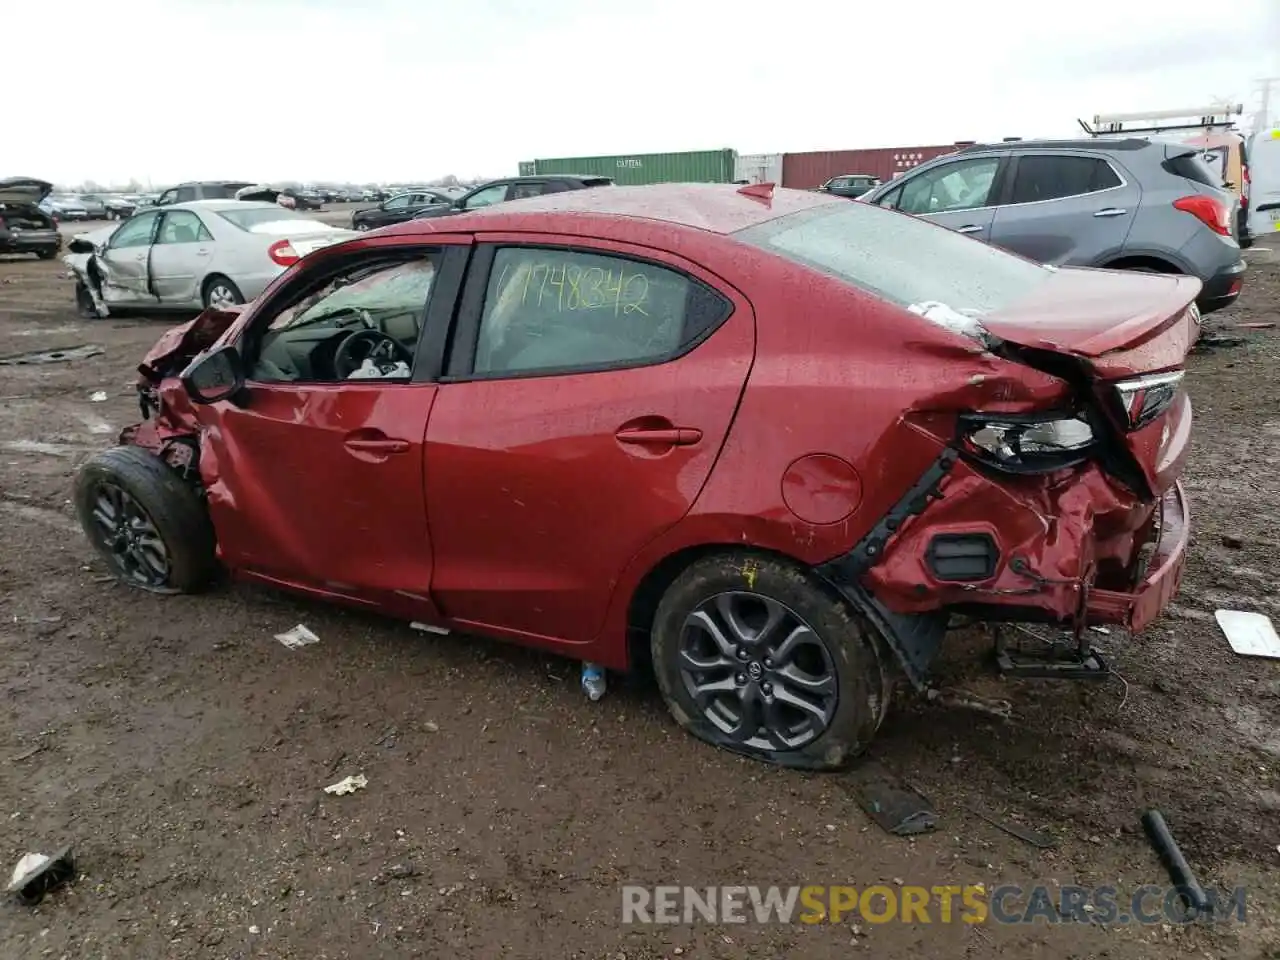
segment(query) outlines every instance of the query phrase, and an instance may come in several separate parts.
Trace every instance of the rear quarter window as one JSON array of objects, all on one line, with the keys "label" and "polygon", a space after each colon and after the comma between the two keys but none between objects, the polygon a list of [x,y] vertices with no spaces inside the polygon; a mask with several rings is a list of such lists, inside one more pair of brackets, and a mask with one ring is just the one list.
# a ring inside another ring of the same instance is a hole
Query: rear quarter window
[{"label": "rear quarter window", "polygon": [[1223,184],[1223,178],[1207,162],[1204,155],[1199,153],[1187,153],[1169,157],[1162,164],[1163,168],[1170,173],[1211,187],[1220,188]]},{"label": "rear quarter window", "polygon": [[1052,275],[1047,268],[923,220],[867,204],[823,205],[738,231],[734,238],[848,283],[903,308],[938,301],[958,311],[976,314],[993,312],[1027,295]]}]

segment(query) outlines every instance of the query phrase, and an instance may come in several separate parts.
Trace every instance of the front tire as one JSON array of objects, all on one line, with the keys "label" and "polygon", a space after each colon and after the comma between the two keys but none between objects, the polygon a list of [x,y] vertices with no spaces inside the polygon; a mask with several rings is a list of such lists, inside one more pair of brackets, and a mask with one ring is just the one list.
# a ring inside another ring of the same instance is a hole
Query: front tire
[{"label": "front tire", "polygon": [[210,277],[205,281],[202,295],[202,301],[205,308],[223,307],[231,305],[243,304],[245,299],[237,286],[229,279],[221,275],[215,275]]},{"label": "front tire", "polygon": [[836,770],[848,767],[867,747],[885,715],[890,688],[879,639],[873,628],[851,606],[803,567],[782,559],[735,551],[697,560],[669,587],[658,608],[651,639],[654,670],[663,696],[678,724],[702,741],[757,759],[794,769]]},{"label": "front tire", "polygon": [[149,592],[166,594],[195,592],[208,583],[216,571],[214,530],[198,493],[157,456],[139,447],[123,446],[110,449],[87,461],[77,476],[74,495],[77,513],[87,537],[118,579],[129,585]]}]

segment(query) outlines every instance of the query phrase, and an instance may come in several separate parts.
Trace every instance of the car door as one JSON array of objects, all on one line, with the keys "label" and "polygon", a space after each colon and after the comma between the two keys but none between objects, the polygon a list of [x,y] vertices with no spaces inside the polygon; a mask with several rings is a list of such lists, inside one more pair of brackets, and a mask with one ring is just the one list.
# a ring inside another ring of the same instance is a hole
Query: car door
[{"label": "car door", "polygon": [[436,558],[432,595],[450,618],[554,649],[592,640],[602,627],[613,583],[641,546],[684,518],[709,475],[728,432],[754,355],[755,319],[744,297],[687,260],[641,248],[578,237],[545,236],[535,246],[526,234],[478,237],[447,369],[427,430],[427,506]]},{"label": "car door", "polygon": [[1036,261],[1054,265],[1091,265],[1103,263],[1121,253],[1135,218],[1141,197],[1140,188],[1108,160],[1100,156],[1055,152],[1019,153],[1011,160],[1007,186],[996,209],[991,231],[991,243]]},{"label": "car door", "polygon": [[995,154],[952,160],[902,178],[902,182],[877,200],[877,204],[927,219],[980,240],[988,240],[995,211],[990,204],[1002,162],[1002,156]]},{"label": "car door", "polygon": [[160,217],[158,210],[136,215],[123,223],[110,237],[97,258],[104,272],[103,298],[108,304],[127,305],[153,305],[157,302],[150,283],[149,260],[153,241]]},{"label": "car door", "polygon": [[197,214],[189,210],[167,210],[163,214],[151,253],[151,279],[153,292],[163,304],[180,305],[197,304],[200,300],[200,284],[215,253],[213,236]]},{"label": "car door", "polygon": [[[207,475],[209,509],[226,562],[247,577],[415,619],[432,619],[438,615],[429,593],[433,553],[424,500],[424,435],[437,390],[423,331],[447,328],[465,263],[469,238],[441,236],[428,245],[380,241],[348,253],[335,277],[333,258],[300,270],[248,317],[237,341],[244,358],[246,384],[241,397],[200,409],[210,459],[216,466],[216,479]],[[411,376],[340,379],[333,368],[335,347],[354,333],[385,332],[410,351]],[[314,271],[323,271],[328,285],[314,293]]]}]

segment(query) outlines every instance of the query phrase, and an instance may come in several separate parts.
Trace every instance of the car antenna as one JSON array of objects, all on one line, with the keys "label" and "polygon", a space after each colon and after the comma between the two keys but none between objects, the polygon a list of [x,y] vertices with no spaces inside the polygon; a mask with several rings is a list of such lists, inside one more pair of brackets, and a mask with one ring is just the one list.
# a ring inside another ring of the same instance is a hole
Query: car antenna
[{"label": "car antenna", "polygon": [[739,194],[768,203],[772,201],[776,184],[772,182],[749,184],[740,187],[737,191]]}]

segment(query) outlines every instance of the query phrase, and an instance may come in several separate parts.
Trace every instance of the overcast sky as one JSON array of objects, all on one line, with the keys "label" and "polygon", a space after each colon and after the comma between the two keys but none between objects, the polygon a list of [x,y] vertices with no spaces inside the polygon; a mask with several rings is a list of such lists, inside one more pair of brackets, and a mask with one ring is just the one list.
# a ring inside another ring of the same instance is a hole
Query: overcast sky
[{"label": "overcast sky", "polygon": [[[1221,96],[1257,107],[1257,78],[1280,75],[1280,0],[1070,0],[1066,3],[935,0],[863,4],[840,0],[536,0],[58,0],[47,4],[16,3],[4,14],[5,122],[0,148],[0,175],[31,175],[59,182],[244,178],[367,182],[515,173],[519,159],[731,147],[746,153],[950,143],[958,139],[1070,134],[1096,113],[1200,106]],[[1271,115],[1280,114],[1280,82]]]}]

